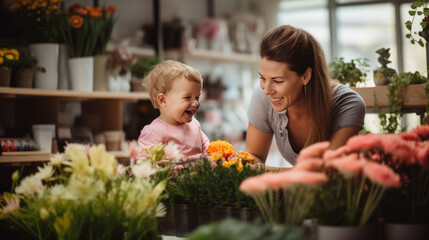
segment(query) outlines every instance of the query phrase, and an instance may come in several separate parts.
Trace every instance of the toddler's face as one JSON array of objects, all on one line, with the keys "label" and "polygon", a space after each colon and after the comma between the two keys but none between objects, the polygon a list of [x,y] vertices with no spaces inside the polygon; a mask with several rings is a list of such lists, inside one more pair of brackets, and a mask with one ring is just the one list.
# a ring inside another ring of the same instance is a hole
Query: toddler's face
[{"label": "toddler's face", "polygon": [[178,79],[173,82],[171,90],[165,94],[165,103],[160,108],[161,115],[160,118],[164,121],[172,125],[178,125],[191,122],[193,117],[199,108],[200,106],[199,98],[200,98],[202,87],[200,83],[186,79],[183,77]]}]

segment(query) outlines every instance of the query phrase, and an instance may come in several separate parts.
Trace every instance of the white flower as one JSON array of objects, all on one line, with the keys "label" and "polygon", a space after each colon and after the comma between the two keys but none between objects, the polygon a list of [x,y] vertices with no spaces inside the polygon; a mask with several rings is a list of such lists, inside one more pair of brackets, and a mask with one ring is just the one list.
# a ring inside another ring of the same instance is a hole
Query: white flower
[{"label": "white flower", "polygon": [[126,170],[126,167],[124,165],[120,164],[119,163],[116,169],[116,175],[117,175],[119,176],[124,174]]},{"label": "white flower", "polygon": [[50,159],[50,164],[54,166],[59,166],[63,163],[64,159],[64,158],[63,154],[60,154],[58,153],[56,154],[52,157]]},{"label": "white flower", "polygon": [[35,174],[35,177],[39,177],[40,179],[45,180],[49,179],[53,174],[53,166],[51,165],[45,165],[43,168],[39,167],[38,168],[39,172]]},{"label": "white flower", "polygon": [[140,179],[148,177],[156,173],[156,169],[152,167],[151,163],[148,161],[144,161],[142,164],[133,166],[132,171],[135,177]]},{"label": "white flower", "polygon": [[179,150],[177,144],[171,141],[164,147],[164,153],[169,157],[167,158],[174,159],[178,159],[183,158],[183,156]]},{"label": "white flower", "polygon": [[27,194],[31,196],[35,195],[37,193],[42,192],[42,191],[44,187],[40,178],[35,175],[31,175],[23,179],[18,187],[16,187],[15,192],[19,194]]}]

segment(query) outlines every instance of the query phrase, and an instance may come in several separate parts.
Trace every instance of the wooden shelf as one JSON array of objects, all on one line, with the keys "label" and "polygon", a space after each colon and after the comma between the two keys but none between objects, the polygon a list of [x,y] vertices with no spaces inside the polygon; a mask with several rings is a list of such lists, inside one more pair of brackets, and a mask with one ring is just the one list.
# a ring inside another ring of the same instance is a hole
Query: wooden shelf
[{"label": "wooden shelf", "polygon": [[[424,88],[422,84],[417,84],[415,85],[410,85],[405,87],[403,92],[402,99],[402,104],[403,108],[425,108],[427,103],[427,97],[425,93]],[[388,107],[388,102],[387,93],[388,91],[387,86],[377,86],[375,87],[365,87],[361,88],[353,87],[351,88],[354,90],[364,99],[367,108],[375,108],[374,99],[375,101],[374,95],[374,91],[377,97],[377,101],[380,107]]]},{"label": "wooden shelf", "polygon": [[200,59],[216,61],[229,62],[241,63],[254,64],[258,64],[258,57],[254,55],[241,53],[226,53],[209,50],[192,49],[194,50],[167,50],[163,53],[170,58],[171,57],[175,59],[182,54],[185,59]]},{"label": "wooden shelf", "polygon": [[150,48],[136,47],[128,47],[128,50],[135,55],[139,57],[150,57],[155,56],[155,52],[154,49]]},{"label": "wooden shelf", "polygon": [[66,90],[57,90],[25,88],[4,87],[0,87],[0,97],[14,98],[18,96],[28,96],[51,97],[55,97],[65,99],[107,99],[128,101],[147,100],[149,99],[149,94],[146,92],[115,92],[99,91],[89,92]]}]

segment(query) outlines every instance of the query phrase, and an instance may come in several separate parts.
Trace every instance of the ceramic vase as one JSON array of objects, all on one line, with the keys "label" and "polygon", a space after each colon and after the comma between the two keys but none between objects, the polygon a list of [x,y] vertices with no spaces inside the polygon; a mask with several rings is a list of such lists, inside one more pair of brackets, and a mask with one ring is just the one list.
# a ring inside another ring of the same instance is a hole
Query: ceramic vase
[{"label": "ceramic vase", "polygon": [[38,43],[36,44],[30,44],[29,49],[31,53],[38,61],[38,66],[44,68],[45,72],[39,71],[36,72],[34,78],[34,87],[42,89],[58,89],[58,74],[59,52],[59,44],[55,43]]},{"label": "ceramic vase", "polygon": [[107,68],[108,56],[106,55],[96,55],[98,56],[94,56],[94,91],[106,91],[108,90],[109,72]]},{"label": "ceramic vase", "polygon": [[377,224],[368,225],[359,227],[355,226],[334,226],[320,225],[315,228],[316,232],[317,240],[345,240],[343,239],[352,240],[363,240],[361,239],[370,240],[378,240],[377,228]]},{"label": "ceramic vase", "polygon": [[66,44],[60,44],[59,47],[59,54],[58,73],[58,89],[61,89],[65,90],[70,89],[70,78],[68,62],[68,55],[67,48]]},{"label": "ceramic vase", "polygon": [[382,227],[382,231],[383,237],[384,240],[400,240],[404,239],[411,240],[416,240],[429,239],[429,224],[406,224],[388,223],[384,223]]},{"label": "ceramic vase", "polygon": [[11,73],[11,68],[7,69],[9,70],[5,70],[2,68],[0,68],[0,87],[10,87]]},{"label": "ceramic vase", "polygon": [[80,91],[91,92],[93,89],[93,81],[94,57],[78,57],[69,59],[69,65],[71,84],[71,89],[76,91]]},{"label": "ceramic vase", "polygon": [[109,90],[113,92],[129,92],[130,90],[131,73],[129,72],[123,75],[110,75],[109,78]]}]

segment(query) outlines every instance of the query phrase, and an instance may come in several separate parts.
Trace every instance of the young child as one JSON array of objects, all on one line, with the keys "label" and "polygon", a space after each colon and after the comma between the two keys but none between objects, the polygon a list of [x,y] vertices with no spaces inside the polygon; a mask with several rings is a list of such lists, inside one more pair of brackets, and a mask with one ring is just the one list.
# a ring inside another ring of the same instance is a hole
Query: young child
[{"label": "young child", "polygon": [[[152,105],[160,111],[160,116],[144,127],[141,132],[138,141],[140,147],[146,148],[154,146],[160,143],[168,144],[171,140],[178,145],[178,150],[187,158],[197,158],[207,155],[206,150],[210,142],[208,138],[202,131],[199,122],[193,117],[200,106],[199,101],[202,89],[202,84],[203,80],[200,73],[196,69],[176,61],[169,60],[158,63],[145,78],[145,85],[149,93]],[[137,159],[142,159],[146,156],[143,152]]]}]

